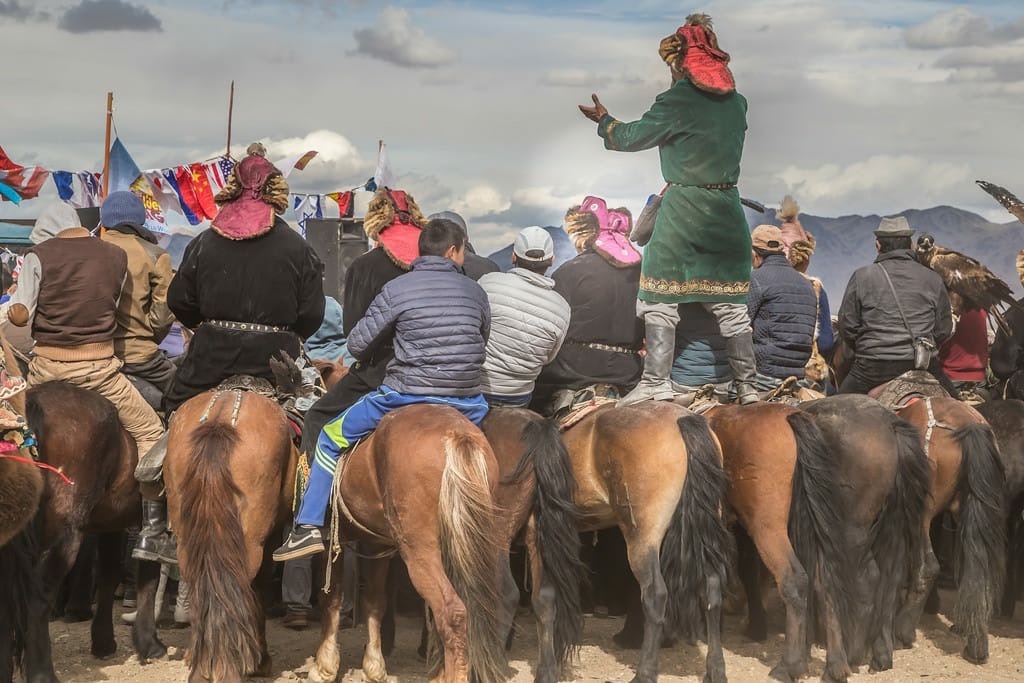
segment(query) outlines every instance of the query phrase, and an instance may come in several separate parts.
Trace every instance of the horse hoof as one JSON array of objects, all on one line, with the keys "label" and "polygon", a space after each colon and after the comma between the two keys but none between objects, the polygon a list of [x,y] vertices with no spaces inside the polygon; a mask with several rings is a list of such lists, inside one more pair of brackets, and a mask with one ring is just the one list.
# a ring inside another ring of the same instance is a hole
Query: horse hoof
[{"label": "horse hoof", "polygon": [[268,654],[264,654],[259,664],[256,669],[251,675],[255,677],[270,677],[273,669],[273,662],[272,657]]},{"label": "horse hoof", "polygon": [[620,648],[630,650],[640,649],[642,642],[643,636],[632,631],[622,630],[612,636],[613,643]]},{"label": "horse hoof", "polygon": [[116,654],[117,648],[116,642],[102,645],[93,645],[91,649],[91,653],[94,658],[101,660],[106,660],[111,658]]},{"label": "horse hoof", "polygon": [[322,673],[318,667],[315,666],[309,671],[307,680],[313,683],[333,683],[336,677],[336,674]]},{"label": "horse hoof", "polygon": [[777,665],[770,671],[769,676],[772,680],[780,681],[782,683],[793,683],[794,679],[790,674],[787,667],[781,663]]},{"label": "horse hoof", "polygon": [[164,658],[167,654],[167,648],[161,642],[157,641],[150,645],[146,652],[140,657],[140,662],[144,664],[150,661]]},{"label": "horse hoof", "polygon": [[892,669],[893,665],[891,656],[883,659],[873,658],[869,667],[869,672],[874,673],[890,670]]},{"label": "horse hoof", "polygon": [[962,653],[962,657],[969,662],[976,665],[983,665],[988,661],[989,657],[987,651],[983,652],[978,652],[972,653],[970,648],[965,648]]},{"label": "horse hoof", "polygon": [[93,620],[93,614],[91,609],[67,609],[62,616],[62,621],[65,623],[79,623]]}]

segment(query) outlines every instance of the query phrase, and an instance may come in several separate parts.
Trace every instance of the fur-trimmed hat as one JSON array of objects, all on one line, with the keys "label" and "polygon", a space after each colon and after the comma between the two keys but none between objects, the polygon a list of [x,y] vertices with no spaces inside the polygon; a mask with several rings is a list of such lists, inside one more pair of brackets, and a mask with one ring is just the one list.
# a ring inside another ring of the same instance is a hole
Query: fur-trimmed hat
[{"label": "fur-trimmed hat", "polygon": [[730,56],[718,47],[717,38],[712,29],[712,21],[709,15],[697,13],[687,16],[685,24],[677,29],[675,33],[663,39],[659,47],[659,54],[666,64],[674,67],[683,74],[698,88],[710,93],[724,95],[735,91],[735,80],[728,66]]},{"label": "fur-trimmed hat", "polygon": [[421,229],[426,225],[427,221],[412,196],[401,190],[394,190],[385,187],[378,191],[366,210],[363,227],[368,238],[377,242],[397,265],[407,270],[411,268],[411,262],[420,256],[418,242]]},{"label": "fur-trimmed hat", "polygon": [[627,208],[608,209],[605,199],[592,196],[587,196],[580,205],[572,207],[567,211],[564,222],[566,231],[572,239],[577,250],[581,252],[588,248],[592,248],[613,266],[624,268],[633,266],[640,262],[641,258],[640,252],[631,243],[628,236],[632,226],[632,216]]},{"label": "fur-trimmed hat", "polygon": [[288,185],[280,171],[263,156],[262,146],[255,143],[249,147],[250,154],[234,167],[230,173],[225,186],[213,199],[222,208],[210,226],[218,233],[230,239],[241,240],[253,238],[269,232],[275,221],[275,214],[280,215],[288,208]]}]

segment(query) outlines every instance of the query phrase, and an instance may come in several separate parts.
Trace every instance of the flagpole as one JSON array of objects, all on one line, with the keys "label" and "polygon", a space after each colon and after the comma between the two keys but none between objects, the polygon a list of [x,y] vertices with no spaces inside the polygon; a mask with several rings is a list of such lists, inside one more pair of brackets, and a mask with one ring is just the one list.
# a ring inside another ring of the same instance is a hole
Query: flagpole
[{"label": "flagpole", "polygon": [[230,149],[231,145],[232,124],[233,112],[233,108],[234,88],[235,84],[232,79],[230,87],[227,133],[227,139],[225,156],[230,157],[231,155]]},{"label": "flagpole", "polygon": [[110,157],[113,93],[108,91],[107,96],[105,133],[105,143],[103,173],[103,180],[102,193],[104,198],[107,196],[109,184]]}]

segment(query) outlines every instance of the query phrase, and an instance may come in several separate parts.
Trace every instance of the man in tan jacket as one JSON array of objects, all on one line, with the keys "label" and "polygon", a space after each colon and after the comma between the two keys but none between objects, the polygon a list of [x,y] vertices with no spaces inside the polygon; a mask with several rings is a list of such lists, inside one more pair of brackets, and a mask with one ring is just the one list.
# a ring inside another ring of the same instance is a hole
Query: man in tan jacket
[{"label": "man in tan jacket", "polygon": [[[16,326],[30,325],[35,342],[34,355],[29,365],[29,385],[37,385],[49,381],[63,381],[96,391],[115,404],[122,424],[135,440],[141,458],[160,438],[165,431],[156,413],[121,371],[122,362],[114,354],[117,308],[127,274],[127,257],[124,251],[92,236],[81,224],[74,209],[63,202],[57,201],[45,208],[30,236],[35,245],[25,255],[19,277],[19,286],[12,298],[8,312],[9,321]],[[166,502],[144,501],[144,527],[134,557],[176,563],[175,547],[166,527]]]},{"label": "man in tan jacket", "polygon": [[167,391],[173,378],[175,366],[158,347],[170,329],[174,319],[167,303],[167,292],[172,276],[172,267],[169,255],[157,245],[157,237],[145,227],[145,210],[142,200],[131,191],[119,191],[108,194],[101,207],[100,220],[105,230],[101,239],[122,249],[127,255],[127,279],[118,305],[114,343],[115,355],[124,362],[123,373],[152,383],[163,395]]}]

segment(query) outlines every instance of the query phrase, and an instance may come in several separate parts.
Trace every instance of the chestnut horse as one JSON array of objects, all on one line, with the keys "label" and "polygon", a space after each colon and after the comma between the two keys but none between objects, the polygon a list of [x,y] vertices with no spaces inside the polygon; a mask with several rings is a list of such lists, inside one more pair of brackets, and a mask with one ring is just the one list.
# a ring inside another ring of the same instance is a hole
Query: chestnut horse
[{"label": "chestnut horse", "polygon": [[598,530],[618,526],[626,541],[629,565],[640,586],[644,620],[641,654],[634,681],[645,683],[657,680],[658,652],[663,636],[682,635],[693,638],[702,622],[706,627],[707,650],[705,681],[716,683],[727,680],[721,638],[721,597],[733,559],[732,539],[723,517],[726,481],[719,444],[704,418],[672,403],[652,401],[624,407],[610,406],[597,409],[563,434],[577,484],[576,502],[582,516],[580,531]]},{"label": "chestnut horse", "polygon": [[[374,433],[345,455],[336,475],[331,534],[359,541],[370,556],[382,559],[396,552],[404,559],[413,585],[426,602],[432,614],[432,633],[441,646],[431,648],[431,670],[437,680],[453,683],[474,679],[486,683],[505,679],[506,598],[510,576],[500,560],[505,510],[499,510],[495,494],[499,477],[499,465],[488,442],[480,430],[457,411],[447,406],[422,404],[403,407],[383,417]],[[336,636],[340,622],[342,558],[332,543],[320,646],[308,680],[333,681],[341,669]],[[380,630],[386,592],[387,562],[372,563],[365,578],[369,640],[363,658],[363,675],[369,681],[384,681],[387,675],[381,648]]]},{"label": "chestnut horse", "polygon": [[845,510],[846,522],[842,530],[852,573],[855,608],[851,627],[843,633],[850,664],[859,665],[870,648],[872,671],[891,669],[894,645],[893,627],[901,591],[911,578],[918,558],[929,487],[928,461],[915,428],[899,418],[868,396],[846,394],[801,404],[800,409],[814,417],[829,450],[841,484],[841,502]]},{"label": "chestnut horse", "polygon": [[[276,402],[257,393],[234,389],[208,391],[189,400],[176,411],[170,423],[163,477],[167,492],[169,523],[178,537],[178,555],[182,578],[190,584],[189,613],[192,626],[189,657],[190,681],[235,682],[247,674],[268,675],[272,665],[266,641],[265,617],[257,589],[270,577],[268,538],[275,542],[291,512],[296,468],[296,454],[285,413]],[[165,650],[155,633],[154,612],[157,572],[140,572],[136,620],[132,635],[141,660],[146,661],[148,651],[160,654]]]},{"label": "chestnut horse", "polygon": [[786,609],[785,650],[780,663],[771,671],[772,679],[791,682],[808,670],[809,646],[814,630],[813,592],[824,606],[827,650],[825,681],[844,681],[849,673],[842,632],[849,629],[852,575],[842,533],[846,523],[838,474],[821,433],[811,417],[793,407],[775,403],[760,403],[747,406],[731,405],[714,408],[706,414],[722,446],[724,468],[729,477],[727,496],[730,508],[744,531],[739,534],[739,567],[748,602],[748,637],[761,641],[767,636],[755,548],[773,577]]},{"label": "chestnut horse", "polygon": [[121,577],[122,530],[140,521],[141,499],[134,474],[137,458],[135,443],[121,426],[114,405],[95,392],[62,382],[48,382],[27,390],[26,418],[37,439],[40,460],[61,472],[74,483],[70,486],[55,474],[47,472],[36,518],[19,539],[0,550],[0,566],[18,565],[17,584],[9,584],[10,575],[0,576],[0,584],[18,586],[12,590],[20,620],[0,618],[0,681],[11,680],[10,640],[2,627],[12,628],[22,635],[23,652],[19,652],[26,680],[36,683],[56,681],[48,634],[49,616],[59,588],[75,561],[85,532],[98,533],[99,563],[95,614],[92,624],[92,655],[106,658],[116,651],[112,617],[113,593]]},{"label": "chestnut horse", "polygon": [[953,615],[954,628],[966,639],[962,657],[974,663],[984,663],[988,657],[988,626],[1003,587],[1006,549],[1005,474],[993,431],[977,410],[951,397],[922,399],[898,410],[897,414],[918,429],[932,468],[930,495],[922,526],[922,542],[917,560],[917,571],[897,620],[896,637],[907,647],[914,642],[917,624],[939,568],[929,536],[932,520],[948,509],[958,516],[955,570],[958,596]]}]

